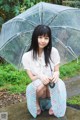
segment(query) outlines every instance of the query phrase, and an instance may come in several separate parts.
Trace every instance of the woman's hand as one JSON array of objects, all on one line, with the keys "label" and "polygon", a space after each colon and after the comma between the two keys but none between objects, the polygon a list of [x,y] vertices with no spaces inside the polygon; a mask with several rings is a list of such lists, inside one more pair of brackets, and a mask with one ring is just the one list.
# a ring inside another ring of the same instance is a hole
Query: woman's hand
[{"label": "woman's hand", "polygon": [[55,71],[52,78],[51,82],[57,83],[56,82],[58,81],[59,77],[59,71]]},{"label": "woman's hand", "polygon": [[41,80],[44,85],[45,85],[49,84],[50,80],[50,78],[44,75],[38,75],[40,80]]},{"label": "woman's hand", "polygon": [[46,85],[49,84],[50,80],[50,78],[46,76],[43,76],[41,80],[45,86]]}]

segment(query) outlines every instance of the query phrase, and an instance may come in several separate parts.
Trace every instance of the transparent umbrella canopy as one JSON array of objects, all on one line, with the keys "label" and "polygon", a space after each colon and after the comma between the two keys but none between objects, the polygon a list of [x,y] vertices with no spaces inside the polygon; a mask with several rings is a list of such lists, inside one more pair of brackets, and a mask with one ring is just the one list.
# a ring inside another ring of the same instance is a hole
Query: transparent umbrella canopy
[{"label": "transparent umbrella canopy", "polygon": [[61,57],[61,65],[69,62],[76,59],[77,59],[78,62],[78,58],[80,55],[80,9],[76,8],[69,7],[52,4],[43,2],[40,2],[19,15],[10,20],[2,25],[2,28],[0,36],[0,55],[10,63],[14,65],[17,69],[23,69],[21,61],[22,60],[22,56],[24,53],[24,52],[28,51],[29,48],[31,43],[31,39],[32,33],[35,27],[38,25],[42,24],[47,25],[51,28],[52,34],[52,45],[58,49]]}]

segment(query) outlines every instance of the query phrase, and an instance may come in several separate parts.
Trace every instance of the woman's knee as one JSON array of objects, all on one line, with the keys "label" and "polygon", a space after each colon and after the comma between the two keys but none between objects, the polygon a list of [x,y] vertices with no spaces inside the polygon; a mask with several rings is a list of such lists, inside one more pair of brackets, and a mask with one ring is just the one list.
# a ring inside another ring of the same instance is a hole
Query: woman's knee
[{"label": "woman's knee", "polygon": [[27,85],[26,89],[26,93],[29,91],[33,91],[34,90],[33,85],[32,83],[31,83]]},{"label": "woman's knee", "polygon": [[46,87],[41,87],[43,88],[39,87],[37,89],[37,96],[40,97],[47,95],[46,94]]},{"label": "woman's knee", "polygon": [[37,89],[37,92],[46,91],[46,87],[44,85],[40,85]]}]

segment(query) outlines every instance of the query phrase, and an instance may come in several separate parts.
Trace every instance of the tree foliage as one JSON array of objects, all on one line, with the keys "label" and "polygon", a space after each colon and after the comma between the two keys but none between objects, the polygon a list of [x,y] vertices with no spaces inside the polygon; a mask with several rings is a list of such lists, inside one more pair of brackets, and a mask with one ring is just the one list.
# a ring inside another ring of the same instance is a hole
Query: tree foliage
[{"label": "tree foliage", "polygon": [[54,3],[58,4],[62,4],[61,3],[62,0],[0,0],[0,27],[2,24],[3,23],[8,20],[19,14],[27,9],[40,2],[41,1]]},{"label": "tree foliage", "polygon": [[80,8],[80,0],[63,0],[63,5],[69,6],[72,7]]}]

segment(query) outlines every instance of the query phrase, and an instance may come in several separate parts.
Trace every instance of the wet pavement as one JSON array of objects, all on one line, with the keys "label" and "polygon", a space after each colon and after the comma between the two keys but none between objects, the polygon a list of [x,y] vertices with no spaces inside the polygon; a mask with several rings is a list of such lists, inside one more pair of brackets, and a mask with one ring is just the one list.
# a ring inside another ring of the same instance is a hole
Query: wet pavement
[{"label": "wet pavement", "polygon": [[65,116],[61,118],[57,118],[53,116],[49,116],[48,113],[48,111],[43,112],[42,114],[35,119],[30,115],[26,107],[26,103],[20,103],[18,104],[12,105],[8,107],[4,108],[2,108],[1,107],[0,112],[8,112],[8,120],[80,120],[80,110],[72,109],[74,108],[67,107],[66,115]]},{"label": "wet pavement", "polygon": [[73,96],[80,95],[80,76],[76,76],[76,77],[71,78],[67,80],[65,80],[66,87],[67,91],[67,97],[69,98]]},{"label": "wet pavement", "polygon": [[[7,112],[8,114],[8,120],[80,120],[80,110],[75,109],[70,107],[67,107],[66,113],[64,117],[60,118],[57,118],[53,116],[49,116],[48,111],[43,112],[42,114],[35,119],[30,115],[27,109],[26,102],[22,103],[20,103],[9,106],[8,107],[0,108],[0,113],[3,112]],[[76,76],[78,77],[71,78],[70,80],[65,81],[66,86],[68,95],[68,98],[73,96],[76,95],[80,95],[80,76]],[[1,120],[3,120],[2,118]]]}]

